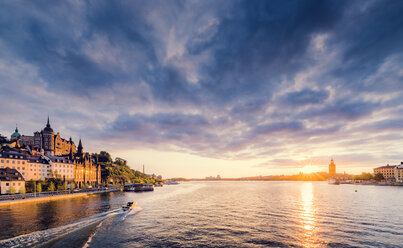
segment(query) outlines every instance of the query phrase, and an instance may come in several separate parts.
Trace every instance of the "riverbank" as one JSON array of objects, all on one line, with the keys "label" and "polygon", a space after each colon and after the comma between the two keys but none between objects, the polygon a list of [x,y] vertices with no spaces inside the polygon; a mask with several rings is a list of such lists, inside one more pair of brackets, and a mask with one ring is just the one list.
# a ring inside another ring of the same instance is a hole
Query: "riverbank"
[{"label": "riverbank", "polygon": [[8,200],[0,201],[0,207],[3,206],[7,206],[17,204],[28,203],[33,202],[50,201],[63,199],[70,198],[83,197],[88,196],[94,194],[106,193],[110,192],[119,191],[121,190],[120,186],[115,188],[102,190],[74,193],[63,194],[53,195],[34,197],[26,198],[22,199]]}]

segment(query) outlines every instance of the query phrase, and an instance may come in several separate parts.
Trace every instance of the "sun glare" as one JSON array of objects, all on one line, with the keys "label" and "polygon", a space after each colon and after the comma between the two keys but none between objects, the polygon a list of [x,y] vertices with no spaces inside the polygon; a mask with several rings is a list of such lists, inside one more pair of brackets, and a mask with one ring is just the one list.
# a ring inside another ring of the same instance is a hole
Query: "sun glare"
[{"label": "sun glare", "polygon": [[321,169],[317,166],[309,165],[304,166],[300,171],[301,171],[301,172],[309,174],[310,173],[317,172]]}]

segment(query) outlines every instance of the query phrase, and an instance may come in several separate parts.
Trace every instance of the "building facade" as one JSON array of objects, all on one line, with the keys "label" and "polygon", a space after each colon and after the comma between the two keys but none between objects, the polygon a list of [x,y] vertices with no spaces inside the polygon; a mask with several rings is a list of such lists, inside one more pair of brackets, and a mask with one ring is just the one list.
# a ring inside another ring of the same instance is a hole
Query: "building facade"
[{"label": "building facade", "polygon": [[395,167],[397,166],[391,165],[385,165],[387,166],[383,166],[375,168],[374,169],[374,174],[378,174],[378,173],[382,174],[385,179],[388,180],[395,180]]},{"label": "building facade", "polygon": [[398,182],[403,183],[403,162],[401,162],[401,164],[396,166],[395,169],[395,178],[396,182]]},{"label": "building facade", "polygon": [[23,190],[25,190],[25,182],[23,177],[16,169],[6,168],[0,168],[0,193],[2,194],[6,194],[10,193],[10,189],[13,188],[15,189],[15,193],[19,193]]},{"label": "building facade", "polygon": [[71,150],[70,154],[70,158],[74,161],[75,165],[75,176],[74,180],[78,186],[87,185],[99,185],[101,182],[101,166],[91,157],[89,153],[84,153],[82,143],[80,138],[79,144],[77,148],[77,152],[74,156]]},{"label": "building facade", "polygon": [[16,126],[15,132],[11,136],[11,141],[18,141],[22,145],[28,146],[33,149],[43,150],[45,155],[54,156],[60,156],[69,154],[71,148],[75,154],[76,150],[76,147],[74,143],[71,138],[67,140],[61,137],[60,133],[55,133],[52,128],[50,124],[49,117],[48,118],[47,123],[44,129],[40,131],[36,131],[33,136],[28,136],[22,135],[18,132],[18,128]]}]

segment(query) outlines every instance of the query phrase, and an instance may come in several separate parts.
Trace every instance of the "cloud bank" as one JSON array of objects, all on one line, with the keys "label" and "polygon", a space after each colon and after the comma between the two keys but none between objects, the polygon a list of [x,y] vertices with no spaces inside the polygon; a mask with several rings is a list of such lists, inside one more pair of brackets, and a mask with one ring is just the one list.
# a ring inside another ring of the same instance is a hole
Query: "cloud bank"
[{"label": "cloud bank", "polygon": [[[3,135],[9,135],[17,121],[22,132],[28,134],[43,127],[49,112],[55,130],[59,130],[66,136],[83,137],[89,149],[126,150],[144,148],[185,152],[202,156],[225,159],[267,159],[267,167],[284,166],[284,161],[303,161],[307,158],[338,156],[358,166],[362,160],[366,163],[383,161],[387,159],[402,160],[403,65],[403,3],[398,1],[151,1],[46,1],[26,2],[16,1],[2,2],[0,10],[0,129]],[[358,154],[355,159],[351,158],[354,151]]]}]

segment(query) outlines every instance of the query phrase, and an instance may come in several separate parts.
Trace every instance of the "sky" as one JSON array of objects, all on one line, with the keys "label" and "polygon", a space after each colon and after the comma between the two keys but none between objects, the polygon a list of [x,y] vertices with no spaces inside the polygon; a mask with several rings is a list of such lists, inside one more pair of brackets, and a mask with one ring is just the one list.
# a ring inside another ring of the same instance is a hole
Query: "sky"
[{"label": "sky", "polygon": [[403,2],[391,0],[319,1],[244,1],[236,0],[166,1],[1,1],[0,7],[0,134],[10,137],[17,123],[21,134],[28,135],[44,128],[49,114],[52,128],[66,138],[72,137],[76,144],[80,136],[87,152],[109,151],[113,157],[126,158],[132,168],[140,170],[144,164],[147,172],[172,177],[202,178],[208,176],[234,177],[289,174],[313,171],[326,171],[331,157],[335,159],[337,171],[357,174],[385,164],[396,164],[403,160]]}]

